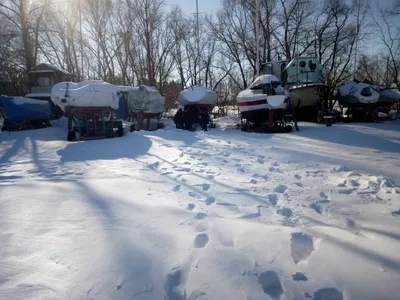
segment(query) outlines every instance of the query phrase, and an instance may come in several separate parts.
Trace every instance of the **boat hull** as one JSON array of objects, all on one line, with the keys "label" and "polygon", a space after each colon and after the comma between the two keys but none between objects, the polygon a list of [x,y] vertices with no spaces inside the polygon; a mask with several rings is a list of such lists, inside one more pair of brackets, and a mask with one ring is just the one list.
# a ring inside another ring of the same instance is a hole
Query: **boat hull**
[{"label": "boat hull", "polygon": [[343,85],[338,89],[337,99],[340,105],[346,108],[355,108],[372,107],[376,107],[380,105],[379,100],[380,96],[378,92],[369,85],[362,83],[350,82]]},{"label": "boat hull", "polygon": [[393,105],[400,102],[400,92],[395,91],[391,89],[384,89],[379,92],[379,98],[378,103],[384,105]]},{"label": "boat hull", "polygon": [[115,86],[105,82],[99,81],[85,81],[80,83],[68,82],[60,82],[53,86],[51,94],[51,100],[65,112],[67,107],[109,107],[117,111],[119,107],[119,100],[118,91]]},{"label": "boat hull", "polygon": [[274,120],[281,117],[285,114],[287,107],[287,98],[283,95],[273,95],[275,96],[260,95],[257,97],[240,97],[240,93],[237,99],[240,112],[243,118],[253,123],[260,123],[269,122],[271,118],[270,111],[273,111],[272,117]]},{"label": "boat hull", "polygon": [[288,90],[291,104],[293,108],[314,107],[318,105],[321,99],[326,91],[327,87],[325,84],[319,83],[312,83],[308,84],[303,84],[295,85],[291,86]]},{"label": "boat hull", "polygon": [[165,109],[165,98],[154,88],[142,85],[138,87],[132,87],[129,92],[127,97],[128,101],[128,110],[135,112],[139,112],[147,114],[161,114]]},{"label": "boat hull", "polygon": [[210,106],[214,106],[217,100],[217,93],[205,87],[197,86],[182,90],[178,96],[178,101],[180,105],[184,106],[193,105]]}]

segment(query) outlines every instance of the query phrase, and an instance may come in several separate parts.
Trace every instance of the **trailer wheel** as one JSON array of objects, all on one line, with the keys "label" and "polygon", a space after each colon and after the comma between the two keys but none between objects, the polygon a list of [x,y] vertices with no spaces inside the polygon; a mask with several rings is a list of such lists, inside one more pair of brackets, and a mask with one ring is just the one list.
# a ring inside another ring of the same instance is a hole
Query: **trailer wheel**
[{"label": "trailer wheel", "polygon": [[119,124],[117,133],[118,137],[122,137],[124,133],[123,127],[124,126],[120,125]]},{"label": "trailer wheel", "polygon": [[76,139],[76,135],[75,131],[69,131],[67,136],[67,140],[70,141],[75,141]]}]

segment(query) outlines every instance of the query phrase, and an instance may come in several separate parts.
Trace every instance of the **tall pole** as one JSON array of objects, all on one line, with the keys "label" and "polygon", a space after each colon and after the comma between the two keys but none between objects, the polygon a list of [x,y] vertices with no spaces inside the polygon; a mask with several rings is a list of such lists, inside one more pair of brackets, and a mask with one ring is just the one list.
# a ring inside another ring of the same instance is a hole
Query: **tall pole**
[{"label": "tall pole", "polygon": [[355,78],[357,67],[357,59],[358,45],[359,33],[359,29],[360,25],[359,24],[360,6],[360,0],[358,0],[357,3],[357,16],[356,33],[355,50],[354,68],[354,78]]},{"label": "tall pole", "polygon": [[[199,74],[200,72],[200,47],[199,42],[200,42],[199,23],[199,13],[198,4],[198,0],[196,0],[196,39],[197,57],[195,66],[195,68],[198,63],[199,67]],[[195,71],[195,84],[197,84],[197,79],[196,81],[197,76],[196,73],[196,69]],[[199,85],[200,83],[200,73],[199,75]]]},{"label": "tall pole", "polygon": [[80,33],[80,41],[81,63],[81,79],[83,82],[84,78],[84,74],[83,59],[83,47],[82,30],[82,13],[81,4],[81,0],[79,0],[79,15]]},{"label": "tall pole", "polygon": [[259,65],[260,63],[259,46],[259,6],[259,0],[255,0],[255,26],[256,44],[256,77],[260,76],[259,75],[259,71],[260,67]]}]

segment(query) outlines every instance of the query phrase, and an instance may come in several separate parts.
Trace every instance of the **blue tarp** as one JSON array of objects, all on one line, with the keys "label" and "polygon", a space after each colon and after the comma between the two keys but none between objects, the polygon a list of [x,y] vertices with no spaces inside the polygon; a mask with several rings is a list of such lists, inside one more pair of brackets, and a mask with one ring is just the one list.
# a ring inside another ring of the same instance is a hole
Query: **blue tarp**
[{"label": "blue tarp", "polygon": [[20,122],[27,119],[34,120],[49,120],[51,111],[50,108],[50,103],[45,100],[39,100],[23,97],[16,97],[0,96],[1,101],[3,106],[6,117],[9,121],[16,122]]},{"label": "blue tarp", "polygon": [[119,107],[116,113],[118,119],[119,118],[123,120],[126,120],[128,117],[128,113],[127,100],[125,95],[121,95],[119,99]]}]

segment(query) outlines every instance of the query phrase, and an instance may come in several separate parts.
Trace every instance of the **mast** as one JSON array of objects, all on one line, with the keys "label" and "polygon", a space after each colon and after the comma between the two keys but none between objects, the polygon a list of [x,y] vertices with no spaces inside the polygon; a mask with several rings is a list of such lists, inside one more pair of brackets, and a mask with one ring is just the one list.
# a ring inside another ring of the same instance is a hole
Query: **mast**
[{"label": "mast", "polygon": [[360,0],[357,0],[357,16],[356,33],[355,50],[354,70],[354,75],[353,73],[354,80],[355,78],[357,66],[357,56],[358,48],[359,30],[360,24],[359,24],[360,6]]},{"label": "mast", "polygon": [[[196,41],[197,55],[197,59],[196,57],[197,62],[195,65],[195,84],[197,84],[197,80],[196,67],[197,63],[199,66],[199,74],[200,72],[200,46],[199,42],[200,38],[199,29],[199,15],[198,0],[196,0]],[[200,83],[200,73],[199,75],[199,85]]]},{"label": "mast", "polygon": [[83,61],[83,48],[82,31],[82,13],[81,4],[81,0],[79,0],[79,16],[80,34],[80,41],[81,63],[81,79],[83,82],[84,78],[84,74]]},{"label": "mast", "polygon": [[259,0],[255,0],[255,26],[256,44],[256,77],[260,76],[259,75],[259,71],[260,67],[259,65],[260,63],[259,46],[259,6]]}]

